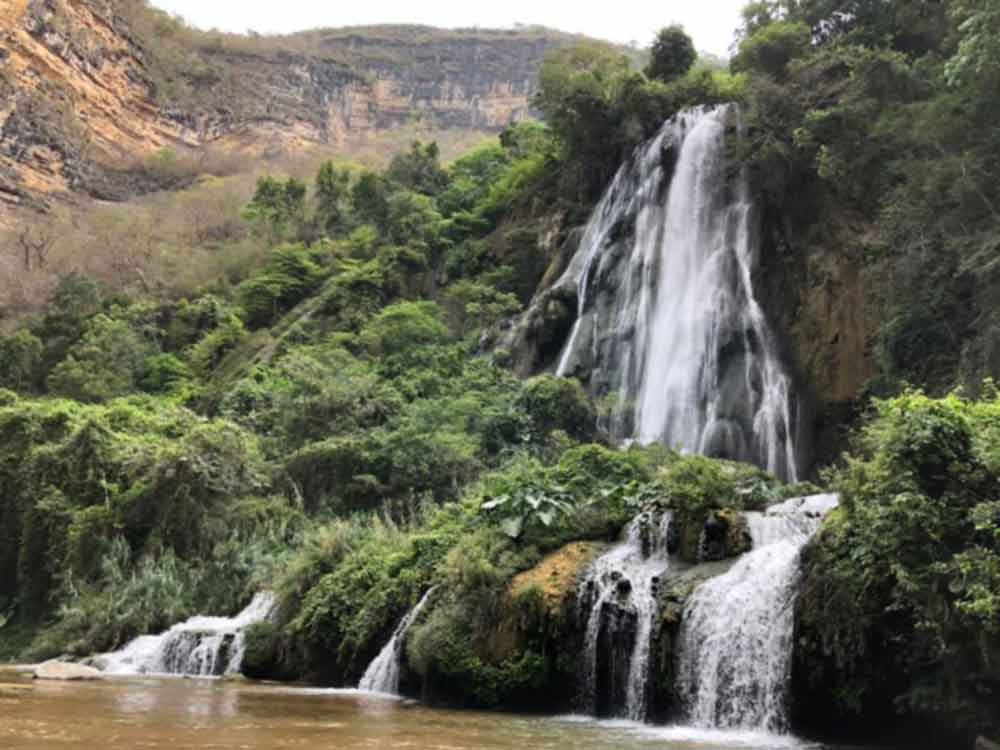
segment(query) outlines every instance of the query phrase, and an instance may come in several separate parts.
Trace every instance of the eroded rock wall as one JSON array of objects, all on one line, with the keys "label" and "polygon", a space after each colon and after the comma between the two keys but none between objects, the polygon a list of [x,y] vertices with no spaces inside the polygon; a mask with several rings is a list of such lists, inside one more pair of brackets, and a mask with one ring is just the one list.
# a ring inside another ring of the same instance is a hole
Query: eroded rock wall
[{"label": "eroded rock wall", "polygon": [[342,148],[373,141],[382,133],[419,120],[436,128],[493,132],[528,116],[537,70],[547,49],[568,39],[556,33],[456,31],[392,27],[314,33],[309,44],[279,42],[259,47],[203,43],[190,51],[200,63],[185,79],[185,96],[178,97],[159,86],[149,39],[142,38],[114,0],[0,0],[0,200],[9,205],[37,204],[53,194],[80,193],[103,198],[126,198],[142,189],[114,173],[128,163],[168,146],[174,150],[214,147],[257,153],[279,149],[292,151],[314,145]]}]

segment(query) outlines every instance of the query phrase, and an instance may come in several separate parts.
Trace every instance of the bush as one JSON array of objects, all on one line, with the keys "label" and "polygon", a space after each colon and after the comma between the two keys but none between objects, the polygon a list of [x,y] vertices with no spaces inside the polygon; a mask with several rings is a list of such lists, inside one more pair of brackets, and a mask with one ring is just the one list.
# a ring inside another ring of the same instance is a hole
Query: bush
[{"label": "bush", "polygon": [[264,269],[239,286],[238,294],[247,326],[257,328],[271,323],[281,314],[300,302],[317,289],[322,281],[325,272],[317,262],[317,253],[302,246],[286,246],[273,250]]},{"label": "bush", "polygon": [[0,337],[0,387],[23,392],[31,392],[39,386],[44,348],[40,339],[27,331],[21,330],[12,335]]},{"label": "bush", "polygon": [[919,721],[940,721],[947,727],[973,732],[998,728],[991,698],[1000,688],[991,665],[1000,655],[1000,539],[1000,516],[992,499],[1000,490],[995,460],[1000,401],[994,392],[979,403],[954,395],[937,400],[911,390],[898,398],[878,403],[857,444],[855,455],[834,475],[843,495],[844,511],[830,522],[810,553],[801,618],[803,638],[799,656],[803,687],[815,699],[829,698],[840,718],[861,714],[861,720],[873,720],[892,706]]},{"label": "bush", "polygon": [[560,429],[576,439],[585,440],[594,434],[596,426],[596,415],[592,404],[578,381],[574,379],[562,378],[550,375],[542,375],[525,382],[518,403],[532,418],[536,427],[543,435]]},{"label": "bush", "polygon": [[153,352],[153,346],[142,338],[128,323],[102,314],[94,317],[89,323],[81,341],[71,347],[65,359],[56,366],[47,379],[48,389],[53,393],[86,402],[100,402],[132,393],[137,389],[137,382],[146,360]]}]

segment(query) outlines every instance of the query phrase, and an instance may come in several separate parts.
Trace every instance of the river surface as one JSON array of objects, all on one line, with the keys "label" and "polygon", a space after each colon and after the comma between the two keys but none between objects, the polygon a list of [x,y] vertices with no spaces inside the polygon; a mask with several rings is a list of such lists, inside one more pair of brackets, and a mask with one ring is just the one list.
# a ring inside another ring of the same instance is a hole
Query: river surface
[{"label": "river surface", "polygon": [[720,733],[673,727],[656,727],[625,722],[598,722],[578,717],[544,717],[432,709],[413,702],[355,692],[291,687],[257,683],[169,678],[128,678],[86,683],[35,682],[16,690],[0,686],[0,747],[4,750],[194,750],[275,750],[289,748],[348,750],[406,748],[410,750],[678,750],[774,750],[792,748],[822,750],[822,746],[788,738]]}]

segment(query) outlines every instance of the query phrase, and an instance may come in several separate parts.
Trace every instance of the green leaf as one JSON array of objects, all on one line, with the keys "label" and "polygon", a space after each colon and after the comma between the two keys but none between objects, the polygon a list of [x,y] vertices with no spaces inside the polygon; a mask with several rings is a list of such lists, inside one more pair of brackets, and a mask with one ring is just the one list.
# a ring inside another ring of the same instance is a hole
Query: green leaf
[{"label": "green leaf", "polygon": [[488,511],[502,506],[508,502],[510,498],[508,495],[502,495],[498,497],[486,502],[481,505],[481,509]]},{"label": "green leaf", "polygon": [[544,526],[549,527],[551,526],[555,519],[556,513],[553,509],[548,511],[542,511],[537,514],[537,518],[542,522]]},{"label": "green leaf", "polygon": [[501,530],[509,537],[516,540],[520,537],[523,531],[524,523],[524,518],[521,516],[516,516],[505,519],[501,524]]}]

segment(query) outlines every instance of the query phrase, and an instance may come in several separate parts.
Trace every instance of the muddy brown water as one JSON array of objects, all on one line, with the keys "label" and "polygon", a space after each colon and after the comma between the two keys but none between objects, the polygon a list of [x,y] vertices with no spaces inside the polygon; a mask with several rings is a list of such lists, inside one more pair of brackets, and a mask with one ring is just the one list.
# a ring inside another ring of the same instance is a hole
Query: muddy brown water
[{"label": "muddy brown water", "polygon": [[300,688],[254,683],[162,678],[135,678],[84,683],[33,682],[27,689],[0,691],[0,749],[9,750],[270,750],[306,748],[332,750],[540,750],[572,748],[582,750],[776,750],[793,747],[817,749],[821,746],[787,738],[708,732],[677,727],[656,727],[620,722],[597,722],[577,717],[544,717],[432,709],[414,702],[374,696],[357,692]]}]

